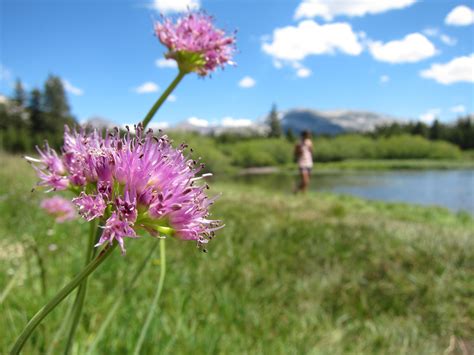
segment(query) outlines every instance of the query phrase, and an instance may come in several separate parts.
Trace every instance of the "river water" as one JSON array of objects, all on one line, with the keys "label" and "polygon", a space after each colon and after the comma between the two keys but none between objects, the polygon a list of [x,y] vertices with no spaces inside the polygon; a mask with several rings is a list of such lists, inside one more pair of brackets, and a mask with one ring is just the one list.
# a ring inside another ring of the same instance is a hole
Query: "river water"
[{"label": "river water", "polygon": [[[454,211],[467,211],[474,216],[474,170],[426,170],[422,171],[347,172],[337,173],[321,173],[313,174],[310,189],[316,191],[329,191],[337,193],[353,195],[369,199],[399,202],[404,202],[425,205],[435,205],[449,208]],[[283,191],[290,191],[296,184],[297,176],[288,174],[261,174],[259,175],[245,175],[237,178],[240,182],[259,185],[265,188]]]}]

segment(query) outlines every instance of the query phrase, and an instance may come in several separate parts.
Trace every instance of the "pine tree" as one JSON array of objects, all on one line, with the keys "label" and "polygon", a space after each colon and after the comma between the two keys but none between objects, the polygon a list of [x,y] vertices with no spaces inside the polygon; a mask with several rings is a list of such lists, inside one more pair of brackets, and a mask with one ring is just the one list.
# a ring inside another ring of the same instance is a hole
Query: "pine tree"
[{"label": "pine tree", "polygon": [[44,88],[44,110],[48,113],[55,118],[70,118],[70,108],[67,99],[62,81],[58,76],[50,75],[45,83]]},{"label": "pine tree", "polygon": [[37,89],[33,89],[30,96],[30,100],[28,108],[30,112],[30,118],[32,133],[35,134],[40,132],[44,132],[46,129],[46,125],[44,121],[44,118],[41,105],[42,97],[41,92]]},{"label": "pine tree", "polygon": [[442,127],[439,121],[440,120],[435,119],[432,124],[429,130],[429,139],[432,140],[438,140],[442,138]]},{"label": "pine tree", "polygon": [[418,135],[427,138],[429,133],[428,126],[422,122],[417,122],[413,127],[411,133],[414,135]]},{"label": "pine tree", "polygon": [[272,108],[269,115],[267,119],[267,123],[270,129],[269,133],[269,137],[275,138],[276,137],[281,137],[282,135],[282,130],[278,115],[277,109],[275,104],[273,104]]},{"label": "pine tree", "polygon": [[27,96],[22,83],[20,79],[17,79],[15,84],[13,100],[18,106],[22,107],[26,106]]},{"label": "pine tree", "polygon": [[290,128],[289,128],[286,133],[286,137],[288,141],[293,143],[294,142],[296,141],[296,137],[292,129]]}]

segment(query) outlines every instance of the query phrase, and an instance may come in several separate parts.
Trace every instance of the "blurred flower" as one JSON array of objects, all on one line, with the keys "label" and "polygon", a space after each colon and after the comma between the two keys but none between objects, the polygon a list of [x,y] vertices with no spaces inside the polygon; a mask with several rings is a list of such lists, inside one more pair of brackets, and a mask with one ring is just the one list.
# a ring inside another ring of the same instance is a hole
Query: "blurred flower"
[{"label": "blurred flower", "polygon": [[233,64],[231,60],[235,50],[235,35],[228,35],[222,30],[214,27],[213,18],[203,13],[191,13],[178,19],[175,23],[171,20],[167,18],[160,22],[155,23],[155,33],[161,43],[165,45],[169,50],[165,55],[166,58],[176,60],[179,68],[183,73],[196,72],[201,76],[205,76],[211,73],[219,66],[223,68],[227,64]]},{"label": "blurred flower", "polygon": [[76,218],[76,212],[74,207],[71,201],[59,196],[53,196],[55,197],[48,198],[43,200],[40,205],[47,213],[55,217],[57,223],[62,223],[66,221],[72,220]]},{"label": "blurred flower", "polygon": [[[205,193],[207,185],[199,185],[195,183],[206,175],[195,177],[203,167],[184,155],[186,144],[174,149],[166,135],[154,136],[152,130],[143,133],[142,125],[137,125],[134,136],[129,132],[121,137],[118,130],[108,133],[104,138],[95,131],[90,133],[71,131],[66,127],[62,155],[58,156],[48,146],[41,152],[41,159],[29,158],[34,164],[41,181],[38,185],[55,188],[48,174],[54,170],[60,179],[66,181],[67,188],[78,196],[71,201],[77,206],[80,215],[88,221],[99,219],[104,230],[97,246],[116,240],[125,253],[124,237],[137,238],[137,229],[147,231],[152,235],[174,236],[183,239],[196,241],[198,246],[202,246],[214,235],[214,231],[222,227],[219,221],[208,219],[210,206],[214,200],[207,197]],[[64,220],[74,208],[71,202],[58,197],[43,201],[42,207],[58,217],[57,221]],[[58,158],[54,165],[63,167],[62,171],[52,169],[48,159],[52,156]]]},{"label": "blurred flower", "polygon": [[52,252],[56,251],[58,248],[59,247],[55,244],[53,243],[48,246],[48,250]]}]

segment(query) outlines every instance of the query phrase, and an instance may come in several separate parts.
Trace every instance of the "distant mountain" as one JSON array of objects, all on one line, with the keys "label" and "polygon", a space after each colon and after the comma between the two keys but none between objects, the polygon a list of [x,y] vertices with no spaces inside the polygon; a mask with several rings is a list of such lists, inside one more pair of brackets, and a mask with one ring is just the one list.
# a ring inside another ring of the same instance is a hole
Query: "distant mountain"
[{"label": "distant mountain", "polygon": [[85,122],[81,123],[82,126],[94,129],[103,130],[101,129],[106,129],[111,130],[118,126],[112,121],[106,118],[98,116],[93,116],[88,118]]},{"label": "distant mountain", "polygon": [[324,111],[320,111],[308,109],[292,109],[281,113],[281,120],[282,128],[286,131],[291,130],[295,133],[299,133],[304,130],[308,130],[316,134],[326,134],[333,135],[351,131],[366,132],[374,130],[377,126],[391,123],[397,120],[404,121],[387,115],[364,111],[346,110]]},{"label": "distant mountain", "polygon": [[206,120],[200,119],[195,117],[191,117],[185,121],[183,121],[174,126],[170,126],[169,130],[185,131],[190,132],[194,132],[206,135],[219,135],[225,133],[234,133],[242,136],[259,135],[265,135],[268,130],[265,124],[258,123],[245,119],[238,119],[236,120],[228,118],[224,118],[220,124],[210,123]]},{"label": "distant mountain", "polygon": [[[309,109],[292,109],[287,111],[279,112],[282,128],[287,132],[290,128],[294,134],[298,134],[304,130],[308,130],[316,134],[323,134],[334,135],[347,132],[366,132],[374,130],[377,126],[391,123],[395,121],[403,122],[403,119],[397,119],[391,116],[367,111],[346,110],[321,111]],[[173,126],[162,126],[168,131],[179,131],[194,132],[205,135],[219,135],[225,133],[231,133],[238,134],[242,136],[259,135],[266,135],[268,132],[268,127],[265,122],[267,117],[261,117],[255,120],[245,119],[234,119],[230,117],[223,118],[220,123],[210,122],[205,119],[195,117],[191,117]],[[93,128],[102,129],[113,129],[116,125],[112,121],[102,117],[95,116],[88,119],[83,125]]]}]

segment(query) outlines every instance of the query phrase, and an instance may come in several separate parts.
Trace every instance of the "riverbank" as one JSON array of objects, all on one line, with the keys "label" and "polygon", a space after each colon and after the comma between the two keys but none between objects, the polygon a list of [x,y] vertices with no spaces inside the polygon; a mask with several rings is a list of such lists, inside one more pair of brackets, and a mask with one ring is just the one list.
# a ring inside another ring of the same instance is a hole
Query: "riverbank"
[{"label": "riverbank", "polygon": [[[374,160],[364,159],[362,160],[347,160],[336,162],[328,162],[324,163],[318,162],[314,163],[313,173],[320,173],[355,170],[360,171],[365,170],[369,171],[388,170],[439,170],[462,169],[474,169],[474,159],[456,160],[431,160],[427,159],[417,160]],[[262,174],[277,173],[294,172],[298,169],[296,164],[289,164],[291,165],[279,166],[257,167],[242,169],[238,172],[239,175],[254,174]]]},{"label": "riverbank", "polygon": [[[169,268],[158,312],[151,325],[151,336],[144,341],[143,353],[152,353],[159,349],[166,353],[356,353],[373,354],[388,353],[423,354],[442,353],[453,343],[457,349],[468,346],[474,332],[474,304],[471,296],[474,252],[473,219],[466,214],[454,214],[442,208],[429,208],[397,203],[383,203],[327,193],[309,193],[305,196],[294,196],[288,193],[270,192],[253,186],[219,182],[211,186],[210,193],[223,193],[214,205],[212,218],[222,219],[226,226],[209,245],[207,254],[200,253],[193,243],[168,239],[167,244]],[[3,168],[0,172],[0,233],[1,237],[0,284],[7,285],[11,280],[15,281],[0,307],[0,328],[4,330],[0,342],[0,353],[5,353],[27,319],[81,268],[87,225],[74,222],[53,226],[52,221],[37,207],[44,193],[29,193],[35,180],[33,170],[21,159],[2,160]],[[116,253],[90,279],[84,319],[77,331],[76,353],[85,353],[124,283],[141,260],[144,252],[157,242],[153,237],[127,240],[127,256]],[[154,259],[135,289],[129,293],[98,345],[97,353],[122,354],[132,351],[148,309],[159,272],[159,260]],[[33,354],[48,347],[60,326],[68,306],[67,302],[46,319],[43,327],[31,338],[25,351]],[[42,293],[39,271],[32,245],[41,256],[46,273],[47,291]],[[60,352],[64,346],[60,343],[53,353]]]}]

